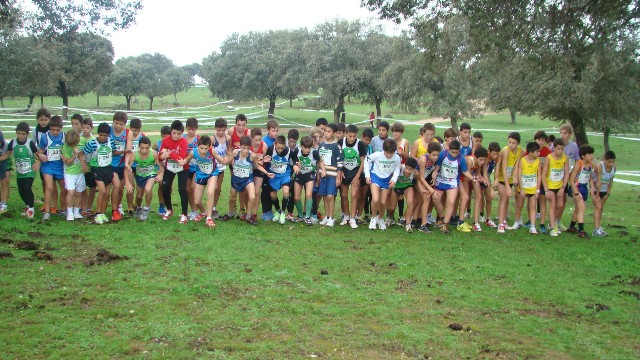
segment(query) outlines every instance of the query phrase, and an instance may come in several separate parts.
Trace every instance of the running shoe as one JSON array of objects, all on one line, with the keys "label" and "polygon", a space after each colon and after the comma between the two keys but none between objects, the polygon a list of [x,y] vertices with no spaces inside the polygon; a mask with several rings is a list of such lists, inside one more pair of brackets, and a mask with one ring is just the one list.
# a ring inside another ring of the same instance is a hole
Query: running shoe
[{"label": "running shoe", "polygon": [[475,222],[472,229],[473,231],[478,232],[482,231],[482,229],[479,222]]},{"label": "running shoe", "polygon": [[209,217],[207,217],[205,223],[206,226],[209,227],[215,227],[216,225],[213,219]]},{"label": "running shoe", "polygon": [[349,220],[349,224],[352,229],[357,229],[358,227],[358,225],[356,219],[352,218],[350,219]]},{"label": "running shoe", "polygon": [[181,214],[180,217],[179,223],[182,224],[187,224],[189,220],[188,219],[187,215],[183,214]]},{"label": "running shoe", "polygon": [[173,214],[173,210],[170,210],[168,208],[163,216],[163,220],[168,220]]}]

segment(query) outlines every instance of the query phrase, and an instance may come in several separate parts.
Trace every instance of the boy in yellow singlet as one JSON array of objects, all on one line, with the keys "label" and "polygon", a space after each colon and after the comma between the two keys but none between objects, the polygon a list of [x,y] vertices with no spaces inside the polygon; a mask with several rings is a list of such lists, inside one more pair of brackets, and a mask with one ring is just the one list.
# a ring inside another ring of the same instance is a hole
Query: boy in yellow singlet
[{"label": "boy in yellow singlet", "polygon": [[526,147],[527,155],[520,160],[517,167],[517,173],[520,180],[520,193],[522,197],[527,199],[527,206],[530,225],[529,230],[529,234],[538,234],[535,221],[536,219],[536,207],[540,191],[539,192],[542,176],[542,169],[540,165],[540,160],[539,156],[540,152],[540,146],[535,142],[529,142]]},{"label": "boy in yellow singlet", "polygon": [[498,211],[499,222],[498,227],[498,233],[503,233],[507,230],[517,229],[522,226],[519,220],[520,216],[517,210],[519,207],[521,211],[524,198],[517,192],[515,193],[516,201],[516,210],[514,227],[507,227],[507,219],[509,200],[512,194],[512,186],[519,186],[519,179],[514,176],[514,170],[524,151],[518,146],[521,140],[521,135],[517,132],[511,132],[508,137],[508,145],[501,150],[499,160],[499,164],[496,168],[498,179],[499,206]]},{"label": "boy in yellow singlet", "polygon": [[564,191],[569,179],[569,165],[567,157],[564,153],[564,141],[560,138],[553,141],[554,150],[547,158],[544,164],[543,172],[544,178],[543,185],[545,192],[545,196],[549,202],[548,206],[549,220],[550,236],[557,237],[560,233],[557,218],[561,216],[563,207]]}]

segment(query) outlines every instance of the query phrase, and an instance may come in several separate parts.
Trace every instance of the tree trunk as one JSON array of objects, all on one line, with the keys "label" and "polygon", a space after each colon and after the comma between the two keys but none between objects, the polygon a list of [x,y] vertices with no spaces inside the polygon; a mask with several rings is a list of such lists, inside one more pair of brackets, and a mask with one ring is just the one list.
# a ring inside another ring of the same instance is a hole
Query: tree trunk
[{"label": "tree trunk", "polygon": [[573,128],[574,132],[575,139],[578,146],[589,143],[587,137],[584,119],[576,112],[572,110],[569,121]]},{"label": "tree trunk", "polygon": [[60,93],[61,96],[63,101],[62,116],[63,120],[67,120],[68,118],[68,110],[69,100],[67,87],[65,81],[59,81]]},{"label": "tree trunk", "polygon": [[3,109],[5,107],[3,99],[3,97],[0,97],[0,105]]},{"label": "tree trunk", "polygon": [[174,101],[177,105],[177,92],[174,92]]},{"label": "tree trunk", "polygon": [[374,97],[376,110],[376,114],[377,124],[378,126],[381,120],[381,109],[382,97]]},{"label": "tree trunk", "polygon": [[44,108],[45,106],[44,100],[44,96],[42,95],[40,96],[41,104],[41,108]]},{"label": "tree trunk", "polygon": [[456,129],[457,131],[458,127],[457,122],[458,118],[457,116],[451,116],[451,124],[452,128]]},{"label": "tree trunk", "polygon": [[126,101],[127,105],[126,103],[127,110],[131,110],[131,101],[132,95],[125,95]]},{"label": "tree trunk", "polygon": [[603,135],[604,150],[605,152],[610,151],[610,146],[609,141],[610,131],[609,127],[607,127],[605,126],[603,130]]},{"label": "tree trunk", "polygon": [[516,125],[516,111],[515,111],[512,109],[510,109],[511,123],[512,125]]},{"label": "tree trunk", "polygon": [[154,96],[150,96],[152,97],[149,97],[150,101],[149,109],[150,111],[153,110],[153,106]]},{"label": "tree trunk", "polygon": [[289,100],[290,104],[290,108],[292,108],[293,107],[292,102],[293,102],[293,98],[290,98]]},{"label": "tree trunk", "polygon": [[96,93],[96,98],[97,96],[96,103],[96,108],[99,109],[100,107],[100,93]]},{"label": "tree trunk", "polygon": [[275,113],[276,101],[276,97],[271,97],[273,98],[269,98],[269,107],[268,112],[269,118],[273,118],[273,116]]},{"label": "tree trunk", "polygon": [[26,108],[27,112],[29,112],[33,104],[33,103],[35,96],[33,95],[29,95],[29,100],[28,104]]},{"label": "tree trunk", "polygon": [[344,104],[346,95],[339,95],[338,103],[336,107],[334,109],[334,123],[336,123],[340,122],[341,116],[343,112],[344,114],[345,109]]}]

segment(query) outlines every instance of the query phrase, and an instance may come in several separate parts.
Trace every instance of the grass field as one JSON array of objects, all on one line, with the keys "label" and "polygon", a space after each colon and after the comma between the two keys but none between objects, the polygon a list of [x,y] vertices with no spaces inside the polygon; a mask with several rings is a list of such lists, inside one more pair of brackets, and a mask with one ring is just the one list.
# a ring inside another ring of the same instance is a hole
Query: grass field
[{"label": "grass field", "polygon": [[[129,219],[100,227],[86,222],[67,223],[58,217],[48,224],[27,221],[19,216],[21,204],[13,178],[11,184],[10,211],[0,217],[0,326],[1,358],[234,358],[425,358],[557,358],[630,359],[640,357],[640,267],[638,187],[616,183],[602,222],[610,237],[581,239],[566,233],[557,238],[528,235],[525,230],[509,232],[502,237],[489,230],[472,234],[408,234],[398,227],[384,231],[266,223],[254,228],[236,221],[222,222],[212,231],[199,222],[180,226],[176,218],[164,223],[155,213],[146,224]],[[508,130],[518,129],[526,140],[539,128],[551,129],[558,124],[522,116],[513,129],[506,115],[497,114],[470,121],[474,129],[484,129],[485,140],[505,143]],[[154,129],[173,118],[235,116],[222,105],[201,110],[186,109],[149,115],[142,130]],[[634,160],[636,141],[612,138],[612,148],[618,153],[618,169],[639,170]],[[320,113],[302,111],[302,102],[289,109],[286,102],[275,114],[298,124],[298,129],[313,123]],[[178,97],[190,107],[206,106],[219,100],[190,92]],[[395,119],[414,121],[429,118],[428,114],[406,115],[384,111]],[[366,116],[371,106],[348,104],[347,112]],[[71,101],[73,107],[92,108],[91,97]],[[229,183],[226,179],[219,207],[226,210]],[[407,138],[414,139],[419,125],[407,125]],[[587,230],[593,230],[591,203],[587,207]],[[38,250],[21,250],[27,241],[33,242]],[[602,154],[599,138],[591,136],[598,154]],[[266,112],[251,121],[264,124]],[[565,213],[565,223],[573,206],[571,202]],[[35,194],[41,194],[40,183],[36,180]],[[256,105],[234,103],[235,108]],[[260,109],[239,109],[248,114]],[[202,133],[210,133],[212,128],[203,126]],[[619,177],[637,181],[633,176]]]}]

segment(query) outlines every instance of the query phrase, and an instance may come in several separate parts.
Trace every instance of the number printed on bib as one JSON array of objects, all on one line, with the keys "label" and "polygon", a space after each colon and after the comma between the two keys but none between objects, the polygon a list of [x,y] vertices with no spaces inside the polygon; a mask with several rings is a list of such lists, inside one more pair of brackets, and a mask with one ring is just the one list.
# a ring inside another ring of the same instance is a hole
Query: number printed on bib
[{"label": "number printed on bib", "polygon": [[521,178],[522,183],[522,187],[526,189],[531,188],[535,188],[537,184],[537,175],[522,175],[522,180]]},{"label": "number printed on bib", "polygon": [[249,167],[243,166],[239,166],[236,164],[237,165],[233,167],[233,172],[234,176],[242,178],[246,178],[250,176],[252,169]]},{"label": "number printed on bib", "polygon": [[213,170],[213,163],[211,162],[197,162],[199,170],[203,173],[206,174],[212,174]]},{"label": "number printed on bib", "polygon": [[458,175],[458,167],[456,166],[457,167],[450,166],[446,164],[442,164],[442,175],[444,178],[453,179],[457,177]]},{"label": "number printed on bib", "polygon": [[549,178],[551,181],[556,182],[563,180],[564,174],[564,169],[550,169],[550,173]]},{"label": "number printed on bib", "polygon": [[167,170],[168,170],[174,173],[177,173],[183,170],[183,168],[177,161],[170,159],[167,162]]},{"label": "number printed on bib", "polygon": [[32,169],[30,160],[26,160],[22,159],[23,160],[18,160],[16,163],[16,171],[20,174],[24,174],[29,173]]},{"label": "number printed on bib", "polygon": [[272,162],[271,167],[271,171],[275,173],[282,174],[286,172],[287,164],[288,163],[278,162]]},{"label": "number printed on bib", "polygon": [[104,167],[112,164],[112,154],[110,151],[104,154],[98,153],[97,158],[97,162],[99,167]]},{"label": "number printed on bib", "polygon": [[319,153],[322,160],[325,165],[331,166],[332,162],[332,151],[327,149],[321,149],[323,148],[319,149]]},{"label": "number printed on bib", "polygon": [[49,147],[47,150],[47,159],[50,161],[56,161],[61,160],[61,147]]},{"label": "number printed on bib", "polygon": [[142,167],[138,165],[136,168],[136,174],[141,177],[146,177],[154,173],[155,169],[154,165],[146,166]]},{"label": "number printed on bib", "polygon": [[510,178],[511,178],[513,173],[514,167],[512,166],[507,166],[507,177]]}]

